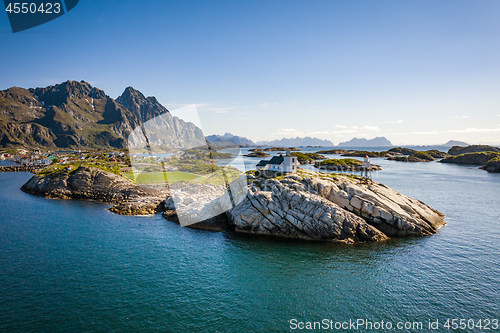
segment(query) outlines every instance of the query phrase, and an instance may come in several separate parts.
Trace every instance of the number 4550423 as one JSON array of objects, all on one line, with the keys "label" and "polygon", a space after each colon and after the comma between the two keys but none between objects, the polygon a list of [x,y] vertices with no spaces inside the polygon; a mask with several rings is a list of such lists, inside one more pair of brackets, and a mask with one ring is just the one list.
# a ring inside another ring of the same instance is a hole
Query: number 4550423
[{"label": "number 4550423", "polygon": [[451,329],[455,330],[460,329],[462,330],[467,329],[492,330],[496,330],[500,327],[498,319],[491,319],[493,320],[488,319],[480,320],[482,319],[477,320],[471,319],[449,319],[444,323],[443,327],[447,329]]},{"label": "number 4550423", "polygon": [[38,13],[53,14],[51,13],[58,14],[61,12],[61,3],[41,3],[39,6],[35,3],[9,3],[6,9],[7,12],[16,14],[20,13],[24,14],[31,13],[31,14]]}]

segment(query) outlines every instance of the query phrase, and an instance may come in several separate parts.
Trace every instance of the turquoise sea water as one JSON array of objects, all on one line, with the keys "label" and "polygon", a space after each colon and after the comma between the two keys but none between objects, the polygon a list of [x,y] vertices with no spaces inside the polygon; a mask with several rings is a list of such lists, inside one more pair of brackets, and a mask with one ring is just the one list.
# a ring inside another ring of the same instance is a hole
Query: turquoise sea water
[{"label": "turquoise sea water", "polygon": [[[290,328],[289,320],[307,321],[363,319],[395,323],[408,321],[423,322],[425,329],[391,330],[397,332],[428,332],[427,321],[438,319],[442,326],[447,318],[483,320],[500,317],[500,216],[499,200],[500,176],[470,167],[435,163],[407,163],[372,159],[373,163],[382,165],[383,170],[373,174],[374,179],[410,196],[417,198],[446,214],[447,225],[435,235],[423,238],[393,239],[382,243],[347,246],[239,235],[229,232],[216,233],[183,228],[160,217],[135,217],[119,216],[106,211],[109,205],[90,201],[51,200],[23,193],[18,188],[32,176],[27,173],[0,173],[0,332],[301,332]],[[472,332],[480,329],[448,330],[441,327],[440,332]]]}]

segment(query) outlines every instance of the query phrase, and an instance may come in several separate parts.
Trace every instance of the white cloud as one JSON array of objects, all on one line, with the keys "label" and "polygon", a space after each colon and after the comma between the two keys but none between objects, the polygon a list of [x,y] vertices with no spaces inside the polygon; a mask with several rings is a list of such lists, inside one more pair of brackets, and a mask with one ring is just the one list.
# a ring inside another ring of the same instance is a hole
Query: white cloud
[{"label": "white cloud", "polygon": [[296,129],[290,128],[292,129],[288,129],[284,128],[286,129],[281,129],[274,133],[275,136],[294,137],[302,137],[311,136],[309,137],[324,136],[332,134],[328,131],[301,131]]},{"label": "white cloud", "polygon": [[456,119],[467,119],[471,117],[468,116],[456,116],[452,118]]},{"label": "white cloud", "polygon": [[500,128],[489,129],[471,128],[466,128],[468,129],[460,130],[449,130],[445,132],[448,133],[477,133],[494,132],[499,132],[500,130]]},{"label": "white cloud", "polygon": [[296,129],[280,129],[275,133],[273,134],[280,136],[287,136],[285,135],[291,136],[289,135],[296,136],[303,136],[304,133]]},{"label": "white cloud", "polygon": [[336,125],[333,127],[338,128],[348,128],[348,126],[344,125]]},{"label": "white cloud", "polygon": [[376,131],[380,131],[380,129],[376,126],[364,126],[360,128],[361,130]]},{"label": "white cloud", "polygon": [[214,112],[214,113],[219,114],[224,114],[229,112],[226,110],[217,110],[215,111]]},{"label": "white cloud", "polygon": [[396,120],[394,121],[385,121],[385,123],[390,124],[399,124],[404,122],[401,120]]},{"label": "white cloud", "polygon": [[353,126],[350,128],[354,129],[358,129],[360,127],[356,126]]},{"label": "white cloud", "polygon": [[265,107],[273,105],[277,105],[279,103],[270,103],[266,102],[258,105],[260,106],[258,107]]},{"label": "white cloud", "polygon": [[332,134],[339,135],[350,134],[354,134],[358,132],[355,130],[349,129],[345,129],[347,130],[332,131]]},{"label": "white cloud", "polygon": [[438,131],[416,131],[414,132],[409,132],[391,133],[387,133],[387,135],[424,135],[437,135],[442,133]]}]

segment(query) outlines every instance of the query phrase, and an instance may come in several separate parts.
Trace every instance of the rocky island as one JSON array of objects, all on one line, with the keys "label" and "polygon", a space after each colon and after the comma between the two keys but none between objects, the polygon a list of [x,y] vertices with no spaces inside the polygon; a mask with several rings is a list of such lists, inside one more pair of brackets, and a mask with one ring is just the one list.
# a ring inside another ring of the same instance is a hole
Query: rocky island
[{"label": "rocky island", "polygon": [[[217,215],[210,215],[189,227],[198,229],[221,230],[228,228],[236,232],[279,237],[352,244],[357,242],[382,241],[389,237],[426,236],[434,233],[445,224],[441,213],[418,200],[407,197],[383,185],[365,178],[350,175],[318,173],[300,169],[298,173],[269,179],[257,177],[250,172],[247,176],[244,195],[240,201]],[[163,212],[165,218],[175,221],[178,210],[201,216],[216,208],[220,209],[220,203],[210,197],[229,198],[224,193],[226,185],[178,182],[161,187],[151,187],[139,186],[123,177],[92,166],[80,165],[76,170],[47,168],[32,177],[21,189],[25,192],[40,195],[50,198],[98,200],[114,204],[110,209],[114,213],[126,215],[142,215]],[[182,190],[182,197],[172,198],[171,194],[174,189]]]},{"label": "rocky island", "polygon": [[377,171],[382,169],[379,165],[371,164],[369,168],[363,166],[363,162],[359,160],[355,159],[347,158],[342,159],[328,159],[321,161],[315,162],[314,165],[315,168],[326,170],[347,171]]},{"label": "rocky island", "polygon": [[450,156],[441,160],[441,163],[463,164],[468,165],[483,165],[479,168],[491,172],[500,172],[500,148],[483,145],[471,145],[473,146],[463,147],[456,146],[451,148],[449,151]]},{"label": "rocky island", "polygon": [[251,149],[251,152],[243,156],[250,157],[269,157],[270,155],[262,150],[260,149]]}]

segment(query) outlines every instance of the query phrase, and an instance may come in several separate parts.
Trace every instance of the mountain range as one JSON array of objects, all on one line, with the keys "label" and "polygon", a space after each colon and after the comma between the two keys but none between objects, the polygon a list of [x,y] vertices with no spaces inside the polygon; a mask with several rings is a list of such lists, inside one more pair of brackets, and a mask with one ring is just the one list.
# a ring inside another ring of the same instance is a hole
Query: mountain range
[{"label": "mountain range", "polygon": [[233,145],[242,146],[254,146],[256,145],[253,141],[248,139],[244,137],[236,136],[230,133],[226,133],[223,135],[211,135],[206,137],[207,141],[218,146],[235,146]]},{"label": "mountain range", "polygon": [[358,138],[354,138],[345,142],[340,142],[337,147],[386,147],[393,146],[393,145],[389,140],[384,137],[377,137],[372,139]]},{"label": "mountain range", "polygon": [[62,83],[42,88],[33,88],[27,89],[16,87],[0,91],[0,147],[42,147],[55,149],[60,148],[125,148],[130,145],[142,148],[148,141],[149,145],[176,147],[193,147],[207,144],[202,131],[193,124],[173,116],[153,97],[146,97],[140,92],[129,86],[115,101],[103,91],[84,81],[67,81]]},{"label": "mountain range", "polygon": [[296,146],[334,146],[333,142],[326,140],[318,139],[320,138],[305,137],[303,138],[298,137],[294,138],[284,138],[279,140],[267,141],[260,141],[256,143],[259,146],[293,147]]}]

